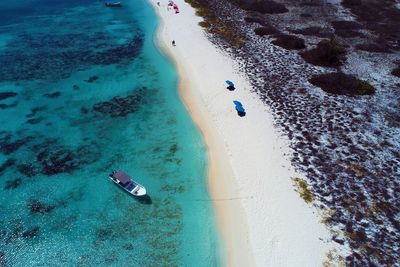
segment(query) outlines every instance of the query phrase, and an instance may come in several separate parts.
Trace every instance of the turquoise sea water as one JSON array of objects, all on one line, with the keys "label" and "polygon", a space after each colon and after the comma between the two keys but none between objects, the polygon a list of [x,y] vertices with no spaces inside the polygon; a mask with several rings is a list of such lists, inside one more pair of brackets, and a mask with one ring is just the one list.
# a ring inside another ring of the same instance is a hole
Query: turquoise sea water
[{"label": "turquoise sea water", "polygon": [[[155,47],[153,37],[157,22],[156,15],[145,0],[125,0],[123,8],[106,8],[101,1],[87,0],[54,1],[46,0],[0,1],[0,266],[218,266],[220,262],[212,205],[206,187],[206,149],[201,137],[180,100],[177,91],[177,75],[172,65]],[[133,175],[137,181],[146,187],[150,197],[138,201],[113,184],[107,177],[112,169],[122,169]]]}]

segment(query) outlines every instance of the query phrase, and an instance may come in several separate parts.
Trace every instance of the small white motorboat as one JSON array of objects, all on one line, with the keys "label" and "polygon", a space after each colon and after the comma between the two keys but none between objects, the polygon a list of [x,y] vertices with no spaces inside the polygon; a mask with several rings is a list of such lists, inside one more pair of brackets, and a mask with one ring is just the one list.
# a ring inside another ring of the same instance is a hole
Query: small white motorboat
[{"label": "small white motorboat", "polygon": [[116,170],[109,175],[109,177],[111,180],[122,188],[129,193],[135,196],[142,196],[146,195],[146,189],[141,185],[134,181],[133,180],[129,175],[122,171]]}]

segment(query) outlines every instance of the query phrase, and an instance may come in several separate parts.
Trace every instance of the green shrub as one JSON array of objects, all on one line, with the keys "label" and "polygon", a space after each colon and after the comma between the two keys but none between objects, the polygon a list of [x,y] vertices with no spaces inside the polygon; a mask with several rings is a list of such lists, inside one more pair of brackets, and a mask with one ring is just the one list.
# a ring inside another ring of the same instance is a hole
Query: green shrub
[{"label": "green shrub", "polygon": [[334,38],[329,39],[331,40],[323,40],[318,43],[316,48],[301,53],[302,58],[309,63],[320,66],[333,67],[337,67],[343,64],[344,58],[345,60],[346,51],[345,47]]},{"label": "green shrub", "polygon": [[375,93],[375,90],[373,86],[371,85],[366,81],[360,80],[359,82],[358,80],[357,93],[359,95],[371,95]]},{"label": "green shrub", "polygon": [[398,67],[396,67],[396,68],[392,70],[391,74],[395,76],[400,77],[400,66]]},{"label": "green shrub", "polygon": [[211,26],[210,23],[209,23],[206,21],[202,21],[198,23],[198,25],[204,28],[209,28]]},{"label": "green shrub", "polygon": [[311,203],[314,199],[314,197],[312,193],[308,188],[307,182],[305,180],[296,177],[292,179],[296,189],[295,190],[299,193],[301,198],[307,203]]},{"label": "green shrub", "polygon": [[254,11],[259,12],[265,14],[276,14],[288,12],[288,9],[282,4],[275,2],[271,0],[265,0],[261,1],[257,0],[235,0],[232,2],[234,2],[239,5],[242,9],[250,11]]},{"label": "green shrub", "polygon": [[373,53],[391,53],[391,51],[389,47],[383,42],[381,43],[367,43],[357,44],[355,47],[356,49],[366,51]]},{"label": "green shrub", "polygon": [[356,6],[361,5],[361,0],[342,0],[342,4],[346,6]]},{"label": "green shrub", "polygon": [[328,93],[339,95],[346,95],[350,96],[363,95],[371,95],[375,93],[374,87],[367,82],[362,80],[357,79],[355,76],[345,74],[341,72],[337,72],[335,73],[323,74],[314,76],[308,81],[312,84],[319,87],[324,91]]},{"label": "green shrub", "polygon": [[208,1],[202,0],[184,0],[196,9],[195,15],[201,17],[205,20],[198,23],[198,25],[207,29],[207,31],[216,35],[223,40],[229,43],[233,47],[238,48],[244,45],[245,41],[240,36],[232,25],[218,18],[213,9],[209,5]]},{"label": "green shrub", "polygon": [[261,36],[275,34],[279,33],[279,31],[275,28],[269,25],[267,26],[265,26],[257,28],[254,30],[255,34]]},{"label": "green shrub", "polygon": [[199,7],[201,8],[197,8],[195,13],[196,15],[197,16],[202,17],[206,19],[215,19],[216,17],[214,13],[211,9],[203,8],[205,7]]},{"label": "green shrub", "polygon": [[191,7],[195,8],[199,8],[205,5],[204,2],[205,1],[197,0],[185,0],[185,2],[191,5]]},{"label": "green shrub", "polygon": [[245,42],[237,33],[233,26],[225,23],[226,24],[221,24],[216,27],[212,28],[212,32],[216,34],[222,39],[229,43],[232,47],[238,48],[242,47],[245,43]]},{"label": "green shrub", "polygon": [[260,17],[246,17],[244,18],[245,22],[250,23],[255,23],[264,24],[265,22],[266,21],[262,18]]},{"label": "green shrub", "polygon": [[305,48],[305,45],[304,40],[298,37],[291,35],[279,35],[276,39],[272,41],[273,44],[289,50],[294,50],[301,49]]},{"label": "green shrub", "polygon": [[318,27],[316,26],[311,26],[313,27],[309,27],[293,30],[291,32],[298,34],[313,36],[323,37],[328,38],[332,36],[332,32],[330,29]]}]

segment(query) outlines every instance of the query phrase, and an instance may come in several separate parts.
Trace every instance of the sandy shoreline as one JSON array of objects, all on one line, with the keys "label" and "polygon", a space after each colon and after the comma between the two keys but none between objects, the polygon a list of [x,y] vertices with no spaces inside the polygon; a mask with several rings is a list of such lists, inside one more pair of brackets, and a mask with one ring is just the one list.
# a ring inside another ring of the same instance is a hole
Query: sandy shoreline
[{"label": "sandy shoreline", "polygon": [[[240,73],[235,62],[212,45],[205,36],[202,30],[197,24],[201,19],[195,16],[193,9],[182,1],[176,1],[182,13],[178,14],[167,10],[166,1],[161,2],[160,7],[155,4],[159,1],[150,0],[160,18],[160,26],[157,33],[158,43],[166,54],[174,61],[180,76],[180,94],[193,119],[202,132],[209,151],[209,185],[216,212],[218,228],[222,238],[224,258],[224,266],[301,266],[321,266],[326,257],[326,253],[333,245],[325,240],[330,240],[330,235],[313,211],[299,196],[294,190],[291,178],[302,176],[294,172],[287,156],[289,152],[285,141],[274,127],[271,115],[255,94],[251,93],[251,87],[244,75]],[[232,101],[236,99],[242,101],[248,114],[242,118],[237,116]],[[228,78],[235,82],[237,90],[230,92],[224,88],[224,82]],[[170,42],[174,39],[177,45],[173,48]]]}]

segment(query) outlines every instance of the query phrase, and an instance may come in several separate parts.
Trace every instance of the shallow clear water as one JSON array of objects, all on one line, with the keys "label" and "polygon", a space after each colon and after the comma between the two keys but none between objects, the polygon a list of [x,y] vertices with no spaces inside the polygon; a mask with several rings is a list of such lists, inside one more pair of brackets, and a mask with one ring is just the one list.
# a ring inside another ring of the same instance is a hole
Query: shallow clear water
[{"label": "shallow clear water", "polygon": [[[22,0],[0,2],[0,255],[0,266],[90,266],[101,265],[124,266],[214,266],[220,264],[212,205],[206,187],[206,149],[199,133],[179,99],[177,91],[177,76],[173,67],[154,45],[153,36],[158,21],[150,6],[143,0],[125,1],[123,9],[107,8],[100,1],[90,0],[58,1],[39,0]],[[150,198],[139,201],[122,191],[106,177],[112,169],[123,169],[132,175],[147,188]]]}]

